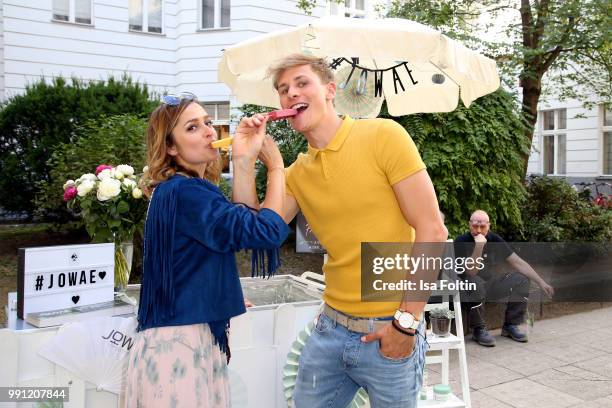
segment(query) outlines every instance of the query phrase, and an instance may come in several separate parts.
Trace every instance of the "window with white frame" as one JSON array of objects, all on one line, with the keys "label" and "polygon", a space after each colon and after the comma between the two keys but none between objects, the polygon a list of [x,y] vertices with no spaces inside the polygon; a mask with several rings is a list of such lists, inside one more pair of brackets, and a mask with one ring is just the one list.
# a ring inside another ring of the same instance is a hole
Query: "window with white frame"
[{"label": "window with white frame", "polygon": [[200,5],[199,9],[200,21],[200,29],[230,28],[230,0],[199,0]]},{"label": "window with white frame", "polygon": [[163,26],[163,0],[129,0],[128,6],[129,10],[129,30],[134,31],[161,34]]},{"label": "window with white frame", "polygon": [[554,110],[541,111],[542,133],[542,148],[543,174],[548,175],[562,175],[566,174],[566,133],[567,113],[566,109],[558,109]]},{"label": "window with white frame", "polygon": [[92,0],[53,0],[52,6],[53,20],[82,24],[92,24]]},{"label": "window with white frame", "polygon": [[345,17],[362,18],[366,18],[366,0],[346,0],[339,2],[336,0],[330,0],[330,15],[340,15]]},{"label": "window with white frame", "polygon": [[602,173],[605,175],[612,175],[612,105],[602,106],[603,115],[602,138],[603,164]]},{"label": "window with white frame", "polygon": [[230,107],[229,102],[202,102],[202,106],[206,111],[209,116],[213,122],[217,123],[217,122],[225,124],[225,123],[229,124],[230,116]]}]

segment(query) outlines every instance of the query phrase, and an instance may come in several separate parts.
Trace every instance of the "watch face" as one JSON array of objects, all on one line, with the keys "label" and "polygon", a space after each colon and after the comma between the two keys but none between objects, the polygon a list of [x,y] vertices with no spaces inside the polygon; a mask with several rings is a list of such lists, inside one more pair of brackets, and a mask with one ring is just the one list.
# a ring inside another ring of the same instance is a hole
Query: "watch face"
[{"label": "watch face", "polygon": [[398,322],[402,328],[410,328],[414,322],[414,318],[411,314],[407,313],[404,313],[399,317]]}]

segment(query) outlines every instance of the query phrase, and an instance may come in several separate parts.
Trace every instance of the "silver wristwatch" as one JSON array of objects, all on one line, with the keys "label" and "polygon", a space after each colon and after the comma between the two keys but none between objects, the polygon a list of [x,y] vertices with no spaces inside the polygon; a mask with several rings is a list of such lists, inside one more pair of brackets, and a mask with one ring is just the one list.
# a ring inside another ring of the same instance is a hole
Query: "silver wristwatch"
[{"label": "silver wristwatch", "polygon": [[412,313],[399,309],[394,313],[394,318],[402,329],[415,330],[419,327],[420,322]]}]

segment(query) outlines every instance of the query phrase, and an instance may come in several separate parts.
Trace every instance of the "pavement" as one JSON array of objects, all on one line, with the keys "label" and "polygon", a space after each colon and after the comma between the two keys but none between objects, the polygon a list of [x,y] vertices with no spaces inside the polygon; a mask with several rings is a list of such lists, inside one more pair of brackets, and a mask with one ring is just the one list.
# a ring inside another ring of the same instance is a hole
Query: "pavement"
[{"label": "pavement", "polygon": [[[612,408],[612,307],[534,322],[534,327],[528,327],[529,343],[519,343],[500,335],[501,330],[492,330],[498,345],[491,348],[480,346],[468,335],[465,339],[472,404],[472,408]],[[451,351],[450,385],[456,395],[461,395],[457,353]],[[429,386],[440,382],[439,365],[427,365]]]}]

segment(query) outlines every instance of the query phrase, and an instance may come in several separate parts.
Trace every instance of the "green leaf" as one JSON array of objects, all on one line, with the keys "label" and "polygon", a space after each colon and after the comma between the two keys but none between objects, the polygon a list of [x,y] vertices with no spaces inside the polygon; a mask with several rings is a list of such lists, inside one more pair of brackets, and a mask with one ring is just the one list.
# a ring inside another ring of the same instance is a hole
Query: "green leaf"
[{"label": "green leaf", "polygon": [[128,203],[127,202],[122,200],[122,201],[119,202],[117,206],[117,213],[119,214],[123,214],[129,211],[130,207]]},{"label": "green leaf", "polygon": [[109,228],[113,229],[115,228],[119,228],[121,225],[121,221],[119,220],[110,220],[108,223]]}]

